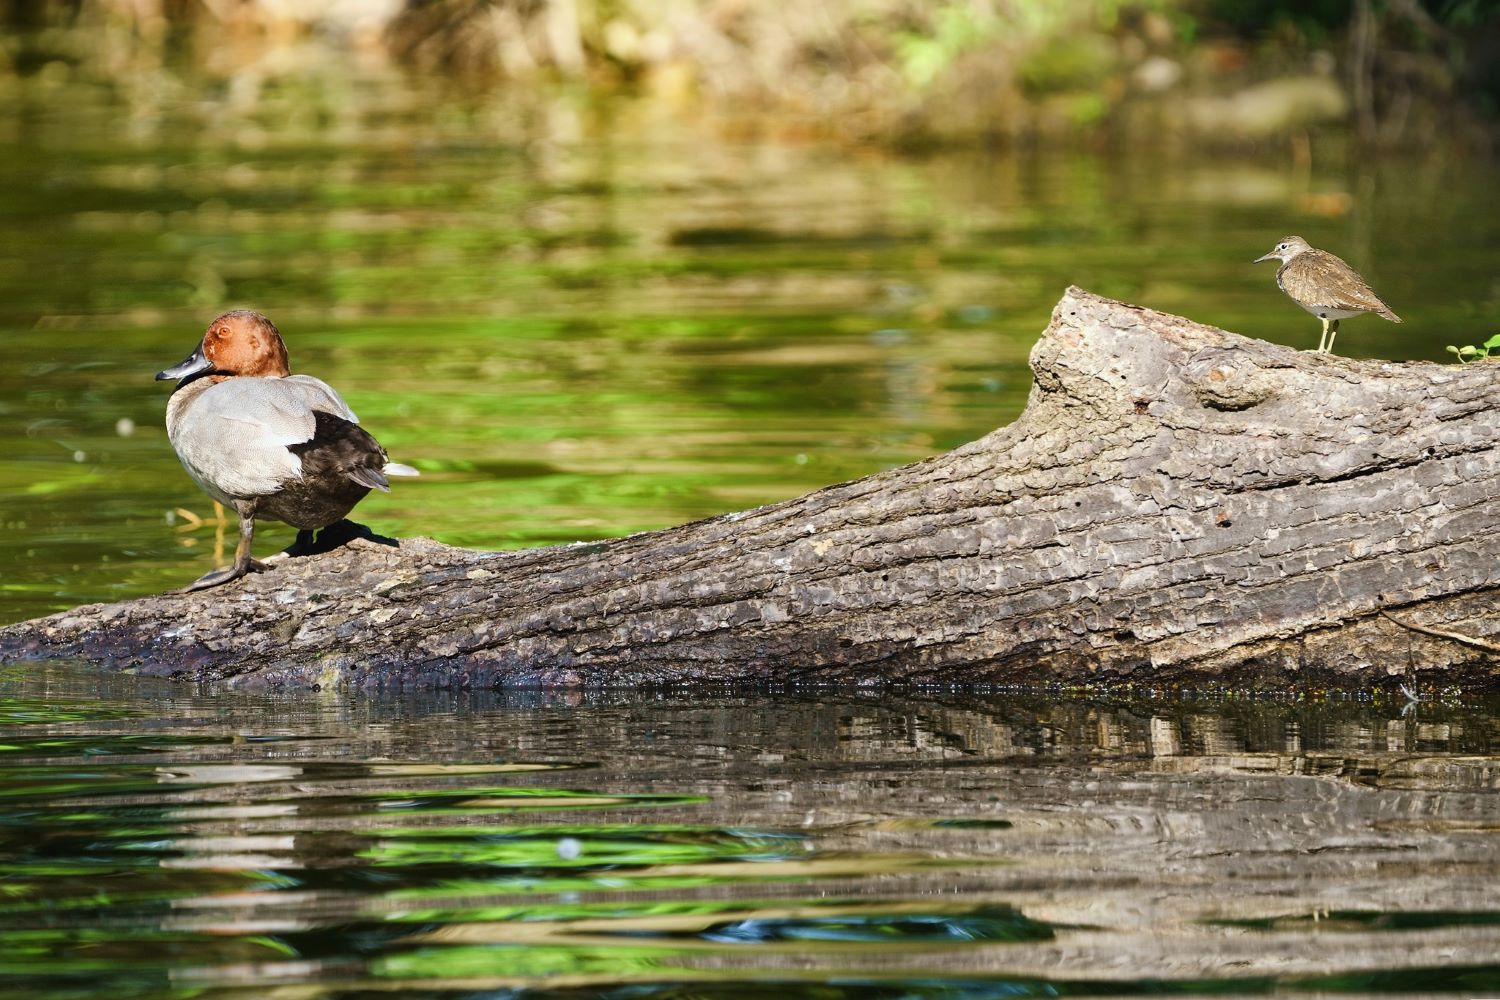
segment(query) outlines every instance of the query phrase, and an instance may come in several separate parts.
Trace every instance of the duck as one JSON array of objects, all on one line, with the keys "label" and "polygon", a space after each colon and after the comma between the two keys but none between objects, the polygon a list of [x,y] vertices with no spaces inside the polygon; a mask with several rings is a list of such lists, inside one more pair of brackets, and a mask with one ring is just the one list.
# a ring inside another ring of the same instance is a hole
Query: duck
[{"label": "duck", "polygon": [[211,571],[180,591],[185,593],[215,587],[268,568],[251,555],[256,520],[275,520],[297,527],[298,535],[287,555],[299,555],[312,547],[315,531],[340,522],[371,490],[390,491],[389,477],[418,476],[417,469],[390,461],[386,452],[331,385],[309,375],[291,373],[285,341],[271,319],[254,310],[233,310],[219,315],[208,326],[198,346],[183,362],[155,374],[158,381],[176,380],[165,411],[169,441],[186,472],[207,495],[238,513],[239,540],[234,563]]}]

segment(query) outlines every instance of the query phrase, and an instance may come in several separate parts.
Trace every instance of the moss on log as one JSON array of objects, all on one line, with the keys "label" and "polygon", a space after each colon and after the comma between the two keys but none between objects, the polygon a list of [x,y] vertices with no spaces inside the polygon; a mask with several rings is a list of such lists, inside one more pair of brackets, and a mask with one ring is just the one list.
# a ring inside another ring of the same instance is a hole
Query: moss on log
[{"label": "moss on log", "polygon": [[608,542],[504,553],[463,550],[427,540],[357,540],[326,554],[299,558],[217,590],[89,606],[0,629],[0,659],[83,657],[122,670],[268,686],[368,687],[619,684],[737,681],[935,682],[1348,683],[1437,682],[1492,686],[1499,675],[1486,640],[1500,629],[1500,423],[1494,414],[1500,366],[1378,362],[1299,352],[1074,289],[1064,295],[1031,358],[1035,381],[1025,412],[1014,423],[944,455],[777,504]]}]

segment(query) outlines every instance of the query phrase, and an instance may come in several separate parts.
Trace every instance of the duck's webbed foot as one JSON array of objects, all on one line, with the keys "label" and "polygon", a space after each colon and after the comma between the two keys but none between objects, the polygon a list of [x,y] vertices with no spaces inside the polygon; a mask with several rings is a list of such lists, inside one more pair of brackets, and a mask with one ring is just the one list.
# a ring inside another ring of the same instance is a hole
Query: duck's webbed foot
[{"label": "duck's webbed foot", "polygon": [[191,584],[173,592],[181,594],[207,589],[227,583],[253,572],[261,572],[268,568],[260,560],[251,559],[242,564],[238,561],[228,566],[221,567],[203,575]]},{"label": "duck's webbed foot", "polygon": [[255,506],[253,502],[236,502],[239,515],[239,529],[240,539],[237,547],[235,561],[232,565],[215,569],[175,593],[187,593],[207,589],[227,583],[251,573],[264,571],[266,566],[252,557],[251,551],[254,529]]}]

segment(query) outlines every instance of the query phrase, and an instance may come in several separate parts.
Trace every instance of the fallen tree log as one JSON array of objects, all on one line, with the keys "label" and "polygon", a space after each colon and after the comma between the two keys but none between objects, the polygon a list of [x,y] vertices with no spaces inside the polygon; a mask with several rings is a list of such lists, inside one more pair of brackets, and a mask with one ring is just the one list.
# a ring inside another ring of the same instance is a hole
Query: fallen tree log
[{"label": "fallen tree log", "polygon": [[118,669],[258,685],[390,687],[739,681],[1098,682],[1371,683],[1397,679],[1493,686],[1495,655],[1483,638],[1500,631],[1500,428],[1493,412],[1500,366],[1378,362],[1304,353],[1070,288],[1031,357],[1036,382],[1019,420],[951,453],[770,506],[607,542],[503,553],[462,550],[427,540],[358,540],[325,554],[299,558],[217,590],[85,607],[0,629],[0,659],[78,656]]}]

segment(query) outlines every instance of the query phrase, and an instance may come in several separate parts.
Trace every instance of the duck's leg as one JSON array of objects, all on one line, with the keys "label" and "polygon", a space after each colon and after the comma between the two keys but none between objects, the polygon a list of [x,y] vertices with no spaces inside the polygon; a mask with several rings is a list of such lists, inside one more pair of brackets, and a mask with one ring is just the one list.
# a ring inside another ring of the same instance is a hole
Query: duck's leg
[{"label": "duck's leg", "polygon": [[1334,340],[1338,331],[1340,321],[1336,319],[1331,321],[1326,349],[1325,353],[1331,354]]},{"label": "duck's leg", "polygon": [[315,529],[299,529],[293,543],[283,552],[289,556],[300,556],[308,553],[313,549],[315,537]]},{"label": "duck's leg", "polygon": [[211,588],[239,578],[251,572],[259,572],[266,567],[251,557],[251,549],[254,531],[255,505],[253,501],[240,501],[235,504],[239,517],[239,531],[240,539],[237,547],[235,561],[232,565],[219,568],[206,574],[178,593],[184,593]]},{"label": "duck's leg", "polygon": [[293,544],[284,550],[269,557],[264,561],[267,565],[292,557],[306,556],[330,552],[357,538],[374,538],[368,528],[347,519],[343,519],[317,529],[300,529]]},{"label": "duck's leg", "polygon": [[281,562],[289,558],[294,558],[310,554],[314,551],[315,529],[299,529],[295,539],[288,547],[262,560],[263,565],[268,567]]},{"label": "duck's leg", "polygon": [[1322,324],[1322,333],[1319,345],[1317,349],[1317,353],[1327,353],[1327,341],[1329,329],[1329,320],[1325,317],[1320,317]]}]

